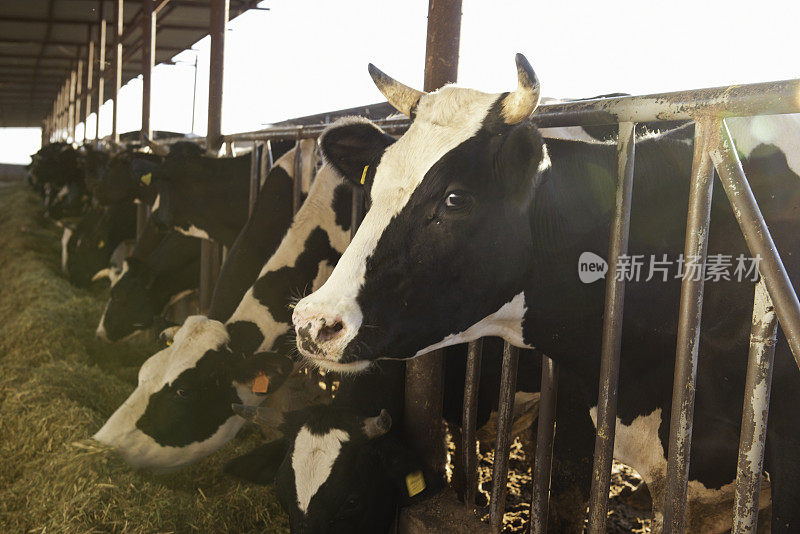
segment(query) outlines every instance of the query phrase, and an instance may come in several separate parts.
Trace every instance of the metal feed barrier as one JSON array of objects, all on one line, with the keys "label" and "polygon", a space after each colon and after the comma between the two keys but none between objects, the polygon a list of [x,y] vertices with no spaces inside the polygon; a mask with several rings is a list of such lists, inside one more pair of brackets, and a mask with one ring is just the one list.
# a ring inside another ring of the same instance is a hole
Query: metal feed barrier
[{"label": "metal feed barrier", "polygon": [[[752,256],[761,258],[759,269],[762,278],[756,288],[740,440],[739,457],[758,458],[758,462],[738,462],[733,533],[755,532],[764,455],[766,429],[777,321],[781,324],[800,367],[800,305],[742,169],[724,118],[800,112],[800,80],[784,81],[641,96],[599,99],[539,106],[532,118],[541,128],[619,123],[616,199],[609,245],[609,272],[616,273],[618,258],[627,254],[635,151],[635,123],[680,120],[696,120],[695,140],[684,257],[697,257],[699,266],[705,263],[713,178],[716,169]],[[681,288],[679,325],[669,440],[664,532],[684,532],[698,349],[704,281],[684,276]],[[610,275],[607,279],[602,343],[596,441],[589,510],[589,533],[605,532],[615,429],[622,315],[624,304],[624,281]],[[531,509],[531,533],[546,532],[554,436],[558,370],[557,363],[543,356],[541,391]],[[519,349],[506,343],[504,347],[489,524],[494,532],[502,530],[517,367]],[[481,360],[482,342],[469,342],[464,400],[463,458],[466,506],[472,506],[477,491],[476,410]],[[251,207],[262,180],[272,162],[270,140],[317,138],[328,125],[283,127],[225,136],[225,142],[252,142]],[[410,123],[403,118],[375,122],[390,134],[402,134]],[[360,199],[353,208],[353,232],[357,227],[363,210]],[[301,180],[296,180],[295,209],[299,204]],[[300,177],[300,160],[295,159],[295,174]]]}]

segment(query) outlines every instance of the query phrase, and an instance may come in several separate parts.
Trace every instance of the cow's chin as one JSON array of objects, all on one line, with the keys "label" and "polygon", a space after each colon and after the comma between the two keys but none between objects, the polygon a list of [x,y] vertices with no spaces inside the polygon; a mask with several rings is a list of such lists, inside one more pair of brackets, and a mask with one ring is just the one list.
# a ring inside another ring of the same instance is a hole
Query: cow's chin
[{"label": "cow's chin", "polygon": [[335,361],[306,354],[303,354],[304,361],[320,369],[327,371],[335,372],[339,374],[358,374],[366,371],[372,365],[372,361],[368,360],[361,360],[345,363]]}]

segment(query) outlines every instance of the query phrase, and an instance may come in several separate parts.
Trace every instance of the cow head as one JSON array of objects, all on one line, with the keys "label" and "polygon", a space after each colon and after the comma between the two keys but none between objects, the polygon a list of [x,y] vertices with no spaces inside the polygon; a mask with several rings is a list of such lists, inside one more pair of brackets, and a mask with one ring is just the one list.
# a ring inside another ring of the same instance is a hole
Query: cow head
[{"label": "cow head", "polygon": [[129,151],[126,150],[115,154],[99,172],[95,195],[100,203],[106,205],[138,199],[150,204],[155,195],[152,184],[152,174],[161,162],[162,158],[155,155]]},{"label": "cow head", "polygon": [[[278,467],[274,477],[276,490],[281,504],[289,515],[292,533],[322,532],[333,533],[371,533],[388,532],[394,519],[396,506],[422,494],[426,484],[421,461],[411,450],[394,436],[386,435],[391,425],[391,417],[385,409],[373,417],[365,417],[349,410],[324,405],[284,414],[284,454],[282,462],[252,454],[236,460],[225,467],[228,473],[259,483],[270,483],[273,477],[265,471],[264,466]],[[259,424],[259,409],[247,411],[251,420]],[[274,447],[268,447],[270,453],[274,453]]]},{"label": "cow head", "polygon": [[131,257],[124,261],[121,274],[111,288],[110,297],[96,332],[98,337],[110,341],[114,341],[124,338],[138,330],[149,327],[152,323],[154,316],[161,312],[164,303],[156,300],[153,287],[157,280],[157,274],[143,262],[135,257]]},{"label": "cow head", "polygon": [[[384,148],[378,135],[360,125],[345,125],[328,131],[320,142],[325,159],[353,181],[363,183],[369,194],[370,208],[357,233],[325,285],[297,303],[293,317],[300,352],[322,367],[358,367],[362,361],[383,357],[410,357],[432,348],[487,335],[503,335],[519,304],[513,302],[530,262],[531,236],[529,213],[536,179],[547,160],[541,135],[526,118],[535,110],[539,99],[539,83],[525,57],[517,55],[519,87],[513,93],[489,94],[448,85],[430,95],[412,90],[371,67],[372,78],[394,106],[412,118],[410,129],[394,144]],[[455,336],[470,329],[469,336]]]},{"label": "cow head", "polygon": [[262,372],[269,380],[272,388],[278,389],[292,370],[293,364],[287,357],[267,352],[247,356],[228,349],[229,336],[223,324],[200,316],[188,318],[175,336],[173,344],[149,358],[140,369],[137,388],[94,436],[98,441],[113,447],[133,466],[162,470],[176,468],[195,462],[218,449],[238,432],[244,421],[232,411],[231,403],[256,404],[264,400],[250,391],[254,378]]}]

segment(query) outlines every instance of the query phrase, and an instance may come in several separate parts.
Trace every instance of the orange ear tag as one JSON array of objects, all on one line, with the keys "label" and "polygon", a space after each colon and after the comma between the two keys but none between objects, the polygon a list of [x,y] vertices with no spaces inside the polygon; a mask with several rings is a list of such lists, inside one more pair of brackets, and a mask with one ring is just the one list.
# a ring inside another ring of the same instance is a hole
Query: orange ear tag
[{"label": "orange ear tag", "polygon": [[269,379],[262,370],[254,379],[251,389],[252,392],[258,394],[266,394],[268,390],[269,383]]}]

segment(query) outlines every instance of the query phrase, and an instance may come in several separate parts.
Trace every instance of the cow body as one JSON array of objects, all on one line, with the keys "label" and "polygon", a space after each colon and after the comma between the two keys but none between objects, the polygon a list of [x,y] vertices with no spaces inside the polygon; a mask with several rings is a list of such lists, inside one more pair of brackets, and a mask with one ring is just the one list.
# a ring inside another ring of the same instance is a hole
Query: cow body
[{"label": "cow body", "polygon": [[[397,88],[376,75],[390,98],[406,95],[416,100],[397,105],[415,117],[407,133],[386,150],[346,149],[348,140],[359,139],[359,147],[368,147],[364,131],[342,130],[322,143],[324,154],[354,181],[365,165],[372,206],[354,239],[327,283],[317,292],[298,303],[294,314],[299,350],[317,366],[357,370],[376,357],[403,358],[488,335],[497,335],[520,347],[535,347],[560,363],[586,399],[567,426],[586,428],[595,414],[604,300],[604,283],[583,284],[575,272],[582,253],[606,254],[614,200],[616,150],[613,145],[543,139],[525,118],[536,105],[519,112],[518,103],[536,100],[532,71],[523,57],[518,63],[520,89],[512,94],[490,95],[450,86],[430,95]],[[706,283],[689,487],[688,529],[721,532],[730,527],[730,507],[721,523],[709,510],[730,497],[735,473],[745,367],[753,299],[753,281],[720,281]],[[615,456],[641,472],[654,498],[657,529],[661,516],[681,280],[673,274],[668,280],[628,281],[626,289]],[[637,144],[629,254],[677,260],[683,251],[692,148],[684,136],[643,137]],[[800,375],[783,337],[778,340],[766,464],[772,482],[773,531],[790,531],[800,526],[798,450],[800,431],[789,422],[800,401]],[[794,172],[761,175],[758,145],[743,163],[771,230],[789,273],[800,274],[797,255],[798,179]],[[749,255],[724,193],[715,191],[708,245],[709,255]],[[577,432],[585,444],[576,448],[576,464],[591,455],[591,432]],[[787,160],[772,161],[786,170]]]}]

